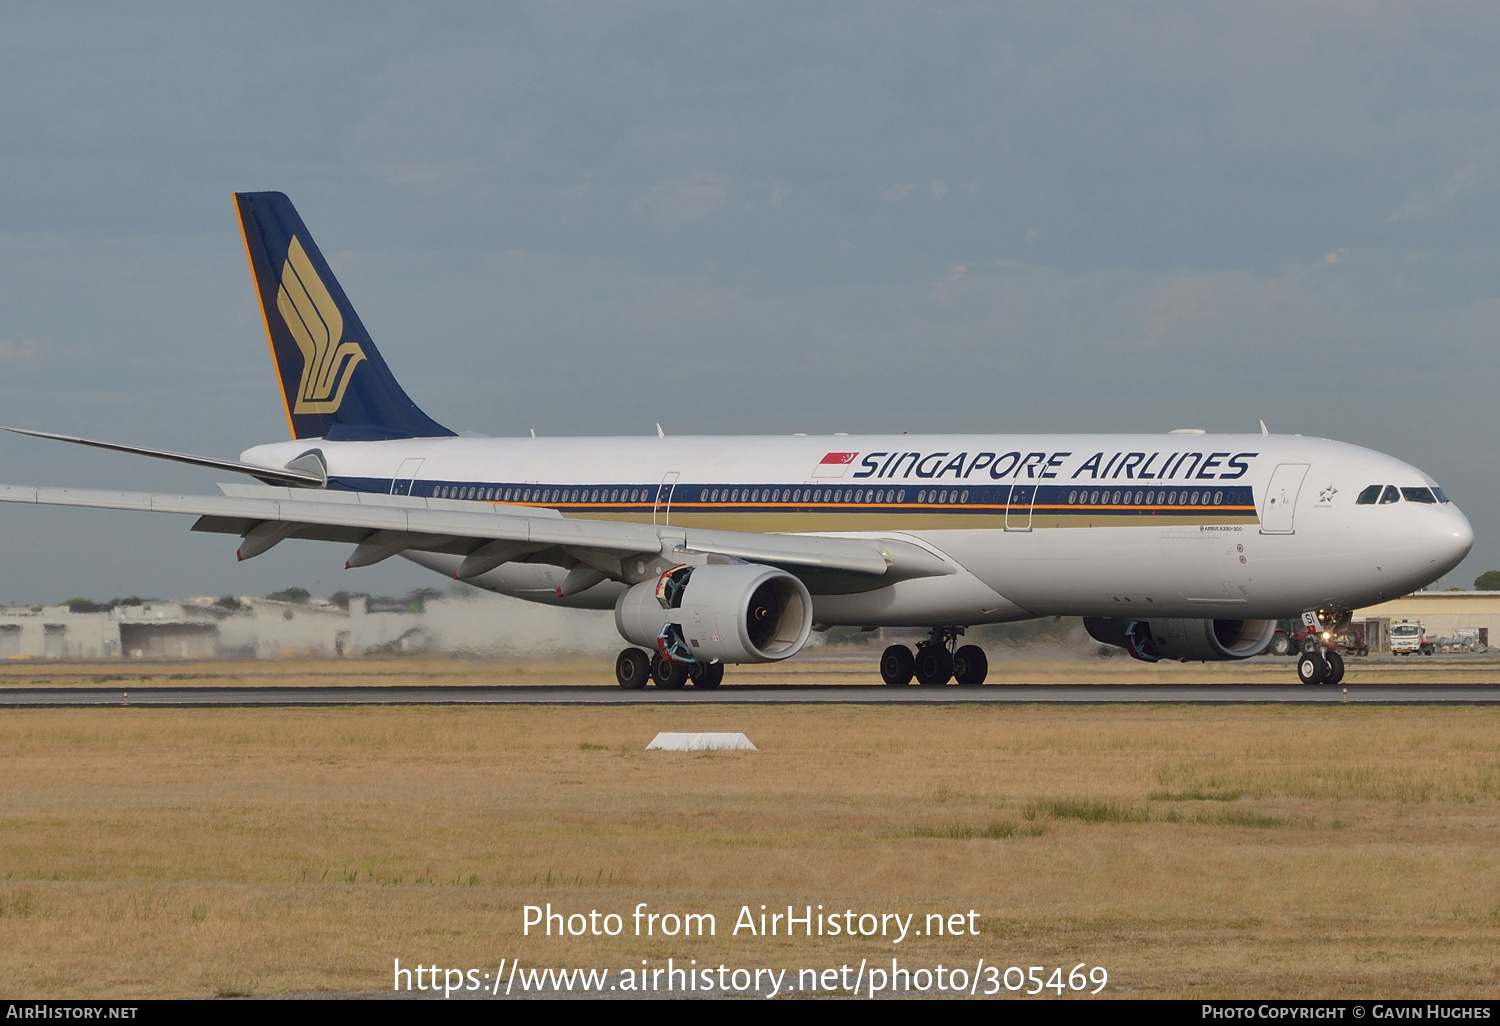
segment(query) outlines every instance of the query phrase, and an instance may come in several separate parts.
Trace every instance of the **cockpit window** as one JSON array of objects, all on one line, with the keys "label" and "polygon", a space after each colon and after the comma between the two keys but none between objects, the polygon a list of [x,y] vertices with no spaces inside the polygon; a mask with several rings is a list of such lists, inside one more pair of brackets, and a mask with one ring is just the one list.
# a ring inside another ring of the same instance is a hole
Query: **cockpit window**
[{"label": "cockpit window", "polygon": [[1430,504],[1435,504],[1437,500],[1430,489],[1426,487],[1405,487],[1400,490],[1407,501]]},{"label": "cockpit window", "polygon": [[1440,487],[1435,487],[1432,489],[1439,503],[1450,503],[1451,501]]},{"label": "cockpit window", "polygon": [[1376,504],[1379,498],[1383,486],[1377,484],[1369,486],[1360,492],[1356,500],[1356,505],[1369,505]]},{"label": "cockpit window", "polygon": [[1394,486],[1387,485],[1384,489],[1383,493],[1380,499],[1380,504],[1388,504],[1398,502],[1401,496],[1399,490]]}]

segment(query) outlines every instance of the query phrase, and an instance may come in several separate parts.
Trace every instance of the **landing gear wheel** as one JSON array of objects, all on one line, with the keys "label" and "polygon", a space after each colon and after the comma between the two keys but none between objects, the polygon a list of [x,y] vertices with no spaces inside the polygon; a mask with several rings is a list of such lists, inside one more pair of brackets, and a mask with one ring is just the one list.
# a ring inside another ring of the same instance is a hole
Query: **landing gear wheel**
[{"label": "landing gear wheel", "polygon": [[1315,685],[1320,683],[1329,675],[1329,666],[1315,651],[1300,655],[1297,665],[1297,671],[1300,682],[1306,685]]},{"label": "landing gear wheel", "polygon": [[946,648],[939,644],[928,644],[919,649],[915,658],[915,675],[919,684],[926,686],[939,686],[946,685],[953,675],[954,663],[953,657]]},{"label": "landing gear wheel", "polygon": [[1291,640],[1285,633],[1278,631],[1273,638],[1269,650],[1271,654],[1278,656],[1287,656],[1293,653],[1293,648]]},{"label": "landing gear wheel", "polygon": [[1336,652],[1329,652],[1326,657],[1329,671],[1322,683],[1331,686],[1338,685],[1343,679],[1345,668],[1344,662],[1340,654]]},{"label": "landing gear wheel", "polygon": [[657,655],[652,657],[652,677],[657,687],[662,689],[673,690],[682,689],[687,682],[690,668],[688,664],[664,659]]},{"label": "landing gear wheel", "polygon": [[953,655],[953,677],[959,685],[982,685],[987,675],[988,661],[985,652],[976,645],[966,645],[959,648]]},{"label": "landing gear wheel", "polygon": [[622,688],[630,690],[643,689],[651,677],[651,665],[650,658],[646,652],[635,648],[627,648],[620,652],[617,658],[616,669],[617,681]]},{"label": "landing gear wheel", "polygon": [[892,645],[883,652],[880,664],[881,677],[887,685],[898,686],[908,685],[912,679],[915,669],[915,662],[911,649],[903,645]]},{"label": "landing gear wheel", "polygon": [[689,669],[689,676],[694,687],[702,689],[717,688],[722,682],[724,671],[724,663],[696,663]]}]

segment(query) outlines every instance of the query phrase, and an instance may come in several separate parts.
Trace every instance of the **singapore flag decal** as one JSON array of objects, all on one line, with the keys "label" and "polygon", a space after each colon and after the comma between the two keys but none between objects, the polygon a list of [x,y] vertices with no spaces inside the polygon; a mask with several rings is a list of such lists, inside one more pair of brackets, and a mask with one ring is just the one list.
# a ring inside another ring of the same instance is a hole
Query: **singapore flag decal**
[{"label": "singapore flag decal", "polygon": [[849,466],[853,464],[858,454],[857,452],[829,452],[814,469],[813,476],[817,478],[839,478],[844,477]]}]

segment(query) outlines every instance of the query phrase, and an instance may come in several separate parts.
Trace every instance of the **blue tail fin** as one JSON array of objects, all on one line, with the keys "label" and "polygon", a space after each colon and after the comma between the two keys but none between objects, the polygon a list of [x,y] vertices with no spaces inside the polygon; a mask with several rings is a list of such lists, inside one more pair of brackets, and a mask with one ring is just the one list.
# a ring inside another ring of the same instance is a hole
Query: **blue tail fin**
[{"label": "blue tail fin", "polygon": [[414,404],[393,377],[289,199],[280,192],[235,193],[235,203],[294,438],[369,439],[450,436],[454,433],[433,421]]}]

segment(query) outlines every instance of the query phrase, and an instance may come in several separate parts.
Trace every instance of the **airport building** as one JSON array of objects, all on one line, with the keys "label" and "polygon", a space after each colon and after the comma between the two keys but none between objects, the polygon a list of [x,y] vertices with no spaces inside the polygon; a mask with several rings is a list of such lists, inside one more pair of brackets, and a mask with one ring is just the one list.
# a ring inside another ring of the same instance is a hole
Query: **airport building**
[{"label": "airport building", "polygon": [[[333,655],[356,652],[355,630],[366,647],[386,644],[390,617],[377,614],[372,622],[359,602],[347,610],[326,604],[297,604],[245,598],[232,608],[221,600],[203,599],[181,601],[147,601],[139,604],[104,607],[82,604],[0,609],[0,657],[18,658],[80,659],[113,657],[156,658],[270,657],[284,654]],[[410,634],[410,643],[420,646],[419,631]],[[402,632],[417,625],[406,623]]]},{"label": "airport building", "polygon": [[1421,623],[1429,638],[1475,637],[1480,645],[1500,644],[1500,592],[1445,591],[1441,592],[1418,592],[1378,605],[1355,611],[1352,618],[1355,624],[1365,623],[1371,651],[1388,652],[1388,630],[1391,625],[1403,622]]},{"label": "airport building", "polygon": [[322,657],[327,658],[416,652],[535,655],[553,648],[610,655],[620,647],[610,614],[539,607],[512,599],[479,594],[417,601],[355,596],[345,606],[326,601],[287,602],[256,598],[167,600],[107,605],[80,602],[64,606],[0,607],[0,659],[88,659],[117,657],[159,659]]}]

